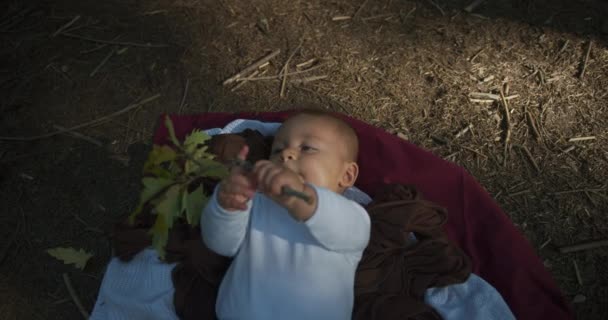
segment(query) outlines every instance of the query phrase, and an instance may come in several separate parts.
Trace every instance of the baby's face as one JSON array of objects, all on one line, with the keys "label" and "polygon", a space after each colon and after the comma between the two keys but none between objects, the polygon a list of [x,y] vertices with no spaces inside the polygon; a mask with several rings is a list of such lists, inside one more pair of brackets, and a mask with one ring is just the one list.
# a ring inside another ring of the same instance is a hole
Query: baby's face
[{"label": "baby's face", "polygon": [[344,171],[344,167],[347,163],[346,158],[346,145],[331,120],[320,117],[308,115],[299,115],[287,121],[281,128],[274,139],[270,160],[278,164],[284,165],[298,174],[303,181],[340,193],[340,179]]}]

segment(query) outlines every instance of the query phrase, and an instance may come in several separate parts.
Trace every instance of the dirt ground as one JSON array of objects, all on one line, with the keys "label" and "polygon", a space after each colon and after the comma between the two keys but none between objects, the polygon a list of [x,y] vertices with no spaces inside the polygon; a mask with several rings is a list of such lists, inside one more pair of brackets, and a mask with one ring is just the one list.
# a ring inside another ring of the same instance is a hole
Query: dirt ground
[{"label": "dirt ground", "polygon": [[[608,247],[560,254],[561,246],[608,237],[608,0],[549,1],[521,0],[486,1],[470,13],[462,10],[470,1],[424,0],[333,1],[231,0],[86,1],[60,0],[56,1],[5,1],[0,12],[0,199],[3,209],[0,219],[0,301],[0,319],[82,319],[64,284],[62,274],[67,273],[86,309],[91,311],[105,266],[111,257],[110,232],[112,223],[132,209],[137,201],[141,168],[160,112],[189,113],[248,110],[273,111],[311,101],[377,125],[468,169],[483,184],[532,243],[574,307],[579,319],[599,319],[608,312]],[[221,82],[275,49],[282,50],[258,76],[273,78],[246,82],[235,90]],[[83,272],[53,259],[44,250],[59,246],[82,248],[95,254]],[[102,117],[159,93],[159,98],[111,119]],[[287,78],[283,95],[277,74],[292,54],[289,71],[302,72]],[[82,124],[84,128],[48,137],[37,136]],[[500,101],[500,89],[508,99],[507,108]],[[315,59],[311,66],[294,66]]]}]

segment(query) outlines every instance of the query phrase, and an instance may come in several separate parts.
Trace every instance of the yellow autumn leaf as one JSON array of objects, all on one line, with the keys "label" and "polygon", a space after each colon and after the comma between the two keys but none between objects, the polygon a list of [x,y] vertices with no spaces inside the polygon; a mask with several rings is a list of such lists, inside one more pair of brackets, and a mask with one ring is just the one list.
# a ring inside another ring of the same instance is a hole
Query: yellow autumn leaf
[{"label": "yellow autumn leaf", "polygon": [[196,153],[203,153],[208,149],[205,145],[206,142],[212,138],[209,135],[202,131],[198,130],[193,130],[186,138],[184,141],[184,148],[185,152],[196,158],[198,156]]},{"label": "yellow autumn leaf", "polygon": [[166,252],[165,251],[165,246],[168,240],[169,227],[166,222],[166,218],[160,215],[157,215],[154,226],[148,231],[152,236],[152,246],[157,252],[160,258],[164,260]]},{"label": "yellow autumn leaf", "polygon": [[193,226],[197,226],[199,224],[200,218],[202,211],[208,200],[208,199],[203,192],[203,188],[201,184],[197,189],[190,193],[189,194],[186,190],[183,195],[183,206],[186,210],[186,218],[188,223]]},{"label": "yellow autumn leaf", "polygon": [[67,264],[74,264],[78,268],[82,270],[86,265],[87,261],[94,255],[84,251],[83,249],[77,250],[71,247],[66,248],[62,247],[57,247],[55,248],[47,249],[46,252],[53,257]]},{"label": "yellow autumn leaf", "polygon": [[161,164],[168,162],[174,161],[176,157],[176,152],[171,148],[165,145],[154,145],[152,151],[149,153],[148,158],[144,164],[143,171],[144,175],[149,174],[153,174],[158,177],[168,178],[170,175],[167,170],[161,167]]},{"label": "yellow autumn leaf", "polygon": [[171,185],[175,183],[175,181],[171,179],[161,178],[148,177],[144,177],[142,180],[144,187],[140,195],[140,200],[138,205],[134,211],[130,215],[128,219],[129,223],[133,224],[135,217],[143,210],[144,204],[160,194],[159,193]]}]

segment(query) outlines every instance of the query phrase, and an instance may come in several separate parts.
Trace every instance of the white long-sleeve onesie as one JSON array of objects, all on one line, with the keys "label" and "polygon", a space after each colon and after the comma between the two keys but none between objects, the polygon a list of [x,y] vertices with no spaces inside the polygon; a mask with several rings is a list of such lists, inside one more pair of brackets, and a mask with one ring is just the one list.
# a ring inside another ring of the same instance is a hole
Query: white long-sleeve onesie
[{"label": "white long-sleeve onesie", "polygon": [[203,240],[209,248],[222,255],[235,257],[221,284],[216,305],[217,316],[221,319],[351,319],[354,298],[354,281],[357,265],[369,240],[370,222],[368,214],[359,204],[329,190],[313,186],[317,194],[318,204],[312,217],[305,222],[298,222],[282,207],[264,195],[258,193],[248,204],[248,210],[229,212],[220,207],[214,195],[203,212],[201,226]]}]

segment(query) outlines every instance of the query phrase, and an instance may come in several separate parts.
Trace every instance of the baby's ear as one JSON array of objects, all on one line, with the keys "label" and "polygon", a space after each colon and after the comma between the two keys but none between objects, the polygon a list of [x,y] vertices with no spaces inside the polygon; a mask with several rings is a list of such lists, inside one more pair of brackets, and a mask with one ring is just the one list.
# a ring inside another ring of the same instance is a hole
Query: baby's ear
[{"label": "baby's ear", "polygon": [[345,189],[354,185],[358,176],[359,170],[358,166],[356,162],[349,162],[345,164],[345,169],[340,180],[339,185],[341,188]]}]

